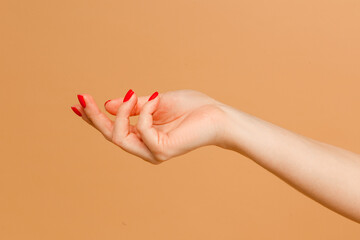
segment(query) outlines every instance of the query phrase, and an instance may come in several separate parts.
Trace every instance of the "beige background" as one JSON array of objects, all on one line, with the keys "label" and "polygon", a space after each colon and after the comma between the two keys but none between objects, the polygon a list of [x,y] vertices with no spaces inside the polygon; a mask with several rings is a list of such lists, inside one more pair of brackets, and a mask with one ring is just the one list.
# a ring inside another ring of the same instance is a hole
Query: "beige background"
[{"label": "beige background", "polygon": [[52,1],[38,0],[32,1],[2,0],[0,4],[0,100],[1,104],[0,217],[0,239],[127,239],[175,240],[180,239],[360,239],[360,225],[331,211],[303,195],[250,160],[236,153],[213,147],[205,147],[157,166],[151,165],[111,144],[72,112],[70,106],[78,103],[76,93],[92,93],[102,110],[105,100],[123,96],[130,87],[139,95],[189,88],[201,91],[225,103],[268,121],[306,136],[360,153],[360,94],[360,1],[352,1],[269,1],[237,0],[119,1],[111,0],[84,1],[72,0]]}]

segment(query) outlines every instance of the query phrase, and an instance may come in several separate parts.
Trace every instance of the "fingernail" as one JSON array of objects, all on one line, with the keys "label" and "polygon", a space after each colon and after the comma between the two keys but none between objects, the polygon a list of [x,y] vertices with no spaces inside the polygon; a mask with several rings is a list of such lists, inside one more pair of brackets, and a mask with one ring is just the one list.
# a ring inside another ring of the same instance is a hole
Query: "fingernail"
[{"label": "fingernail", "polygon": [[154,99],[158,96],[158,92],[154,92],[150,97],[148,100],[149,101],[153,100]]},{"label": "fingernail", "polygon": [[83,108],[87,107],[86,106],[86,103],[83,96],[81,95],[77,95],[79,101]]},{"label": "fingernail", "polygon": [[130,99],[134,92],[130,89],[125,96],[123,100],[123,102],[126,102]]},{"label": "fingernail", "polygon": [[82,115],[80,111],[75,107],[71,107],[71,108],[74,112],[76,114],[81,117]]},{"label": "fingernail", "polygon": [[107,100],[104,104],[104,106],[109,102],[112,100]]}]

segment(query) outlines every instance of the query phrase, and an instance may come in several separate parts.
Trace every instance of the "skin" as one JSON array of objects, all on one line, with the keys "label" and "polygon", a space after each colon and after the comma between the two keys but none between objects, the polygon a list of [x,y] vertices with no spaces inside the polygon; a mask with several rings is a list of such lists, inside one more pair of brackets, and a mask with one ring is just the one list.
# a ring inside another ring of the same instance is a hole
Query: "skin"
[{"label": "skin", "polygon": [[[91,95],[87,94],[82,94],[86,103],[85,109],[80,104],[74,105],[82,114],[82,119],[101,132],[106,139],[128,152],[137,156],[152,164],[160,164],[172,158],[206,145],[214,145],[237,152],[251,159],[261,166],[277,176],[299,191],[328,208],[360,224],[360,155],[338,147],[314,140],[290,131],[224,104],[202,93],[191,90],[179,90],[159,94],[155,99],[148,101],[150,96],[137,97],[135,92],[128,102],[123,102],[123,98],[113,99],[105,105],[106,112],[116,116],[114,122],[99,109]],[[139,116],[136,126],[130,125],[129,116]]]}]

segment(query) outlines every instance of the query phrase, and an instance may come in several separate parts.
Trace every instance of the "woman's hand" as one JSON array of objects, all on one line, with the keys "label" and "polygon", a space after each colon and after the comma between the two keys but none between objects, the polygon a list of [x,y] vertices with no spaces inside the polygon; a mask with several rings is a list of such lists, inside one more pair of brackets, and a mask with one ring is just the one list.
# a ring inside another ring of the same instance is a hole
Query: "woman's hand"
[{"label": "woman's hand", "polygon": [[[236,151],[248,157],[314,200],[335,211],[355,221],[360,223],[360,155],[338,147],[308,138],[221,103],[201,93],[190,90],[174,91],[152,96],[138,97],[130,90],[124,98],[115,99],[105,104],[106,110],[117,117],[113,122],[105,114],[100,111],[91,96],[87,94],[78,96],[81,105],[73,106],[73,110],[87,122],[96,128],[108,139],[126,151],[154,164],[158,164],[172,157],[180,155],[204,145],[215,145]],[[130,126],[129,116],[140,115],[136,126]]]},{"label": "woman's hand", "polygon": [[[210,145],[220,145],[222,141],[222,135],[223,113],[221,109],[221,103],[213,99],[202,93],[191,90],[181,90],[168,92],[159,94],[154,93],[149,101],[150,96],[137,97],[135,93],[130,90],[125,97],[112,100],[105,103],[106,110],[111,114],[117,116],[114,122],[101,112],[90,94],[77,95],[81,105],[75,105],[71,108],[78,112],[85,121],[100,131],[106,139],[112,142],[128,152],[140,157],[145,160],[154,164],[158,164],[173,157],[183,154],[201,146]],[[139,115],[138,121],[135,127],[130,124],[129,117]]]}]

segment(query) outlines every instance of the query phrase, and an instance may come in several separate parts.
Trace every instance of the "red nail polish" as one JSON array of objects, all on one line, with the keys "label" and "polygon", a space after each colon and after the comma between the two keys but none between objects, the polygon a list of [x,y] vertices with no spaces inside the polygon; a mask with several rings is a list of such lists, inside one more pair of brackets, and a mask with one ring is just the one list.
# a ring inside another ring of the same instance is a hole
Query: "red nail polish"
[{"label": "red nail polish", "polygon": [[150,97],[148,100],[149,101],[153,100],[154,99],[158,96],[158,92],[154,92]]},{"label": "red nail polish", "polygon": [[112,100],[107,100],[104,104],[104,106],[109,102]]},{"label": "red nail polish", "polygon": [[75,107],[71,107],[71,108],[74,112],[76,114],[81,117],[82,115],[80,111]]},{"label": "red nail polish", "polygon": [[134,92],[130,89],[125,96],[123,100],[123,102],[126,102],[130,99]]},{"label": "red nail polish", "polygon": [[81,95],[77,95],[79,101],[83,108],[87,107],[86,106],[86,103],[83,96]]}]

